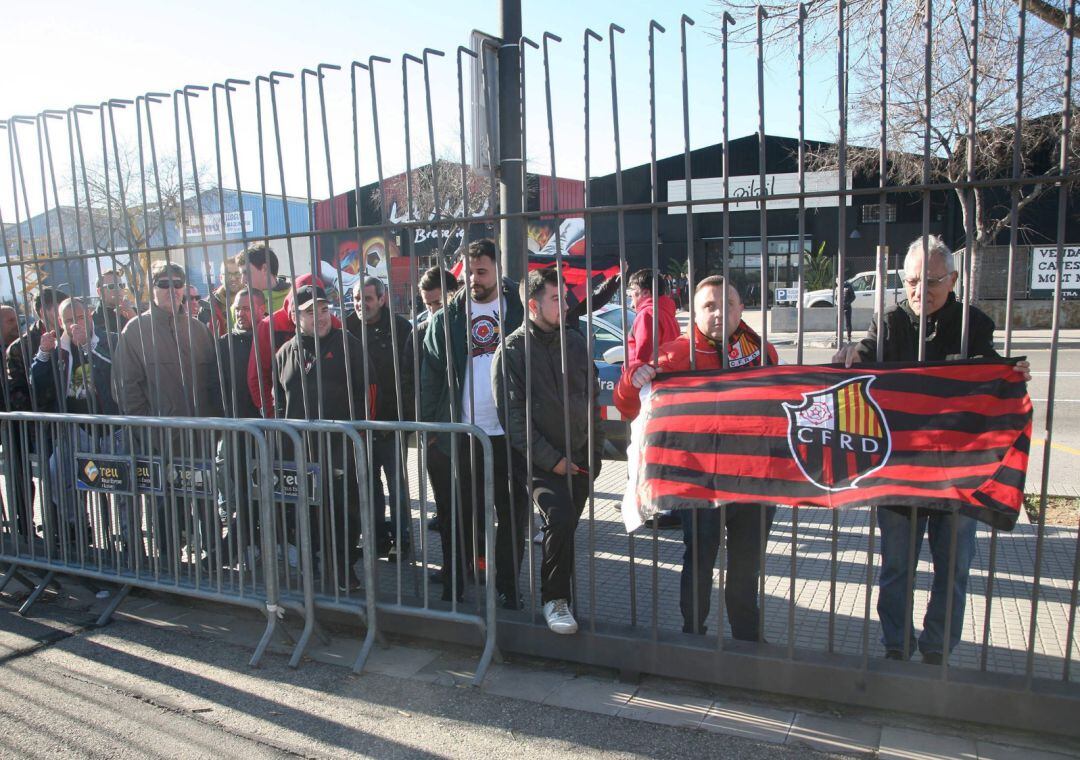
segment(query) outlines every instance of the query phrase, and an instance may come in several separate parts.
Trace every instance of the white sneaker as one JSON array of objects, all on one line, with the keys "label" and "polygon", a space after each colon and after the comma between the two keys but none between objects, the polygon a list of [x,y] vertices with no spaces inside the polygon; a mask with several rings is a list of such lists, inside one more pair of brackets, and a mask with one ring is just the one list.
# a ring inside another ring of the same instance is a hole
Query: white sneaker
[{"label": "white sneaker", "polygon": [[558,599],[546,603],[543,608],[544,617],[551,631],[558,634],[570,635],[578,632],[578,625],[570,610],[566,599]]}]

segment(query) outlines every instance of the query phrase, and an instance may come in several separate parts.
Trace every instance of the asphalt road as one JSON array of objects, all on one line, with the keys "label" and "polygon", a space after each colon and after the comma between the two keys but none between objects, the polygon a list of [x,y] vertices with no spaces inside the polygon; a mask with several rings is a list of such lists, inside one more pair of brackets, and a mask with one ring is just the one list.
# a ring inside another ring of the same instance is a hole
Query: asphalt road
[{"label": "asphalt road", "polygon": [[456,688],[371,674],[353,676],[342,668],[310,661],[291,671],[280,657],[268,657],[260,670],[245,667],[248,651],[190,633],[119,621],[99,630],[85,627],[92,621],[86,611],[67,610],[49,602],[36,608],[42,618],[22,619],[5,603],[0,607],[0,757],[183,757],[187,758],[370,757],[388,758],[507,757],[807,758],[823,757],[804,748],[762,744],[739,738],[563,709],[489,695],[471,687]]}]

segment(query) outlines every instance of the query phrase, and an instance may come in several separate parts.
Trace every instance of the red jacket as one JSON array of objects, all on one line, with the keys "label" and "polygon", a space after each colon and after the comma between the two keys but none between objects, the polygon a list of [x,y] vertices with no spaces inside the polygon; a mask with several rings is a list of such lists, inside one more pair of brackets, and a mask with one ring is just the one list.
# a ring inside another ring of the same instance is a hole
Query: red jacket
[{"label": "red jacket", "polygon": [[[729,368],[761,365],[760,337],[741,320],[728,343]],[[684,335],[660,346],[657,365],[658,372],[675,372],[691,370],[689,337]],[[629,373],[624,372],[613,393],[615,405],[626,420],[635,419],[640,410],[640,389],[633,387]],[[696,370],[721,369],[722,363],[715,343],[699,331],[696,326],[692,326],[696,344]],[[772,344],[766,344],[769,364],[778,364],[778,355]]]},{"label": "red jacket", "polygon": [[[322,280],[310,274],[305,274],[296,278],[294,287],[286,297],[282,307],[261,320],[255,331],[255,341],[250,354],[247,376],[248,387],[253,402],[262,412],[264,417],[270,418],[274,417],[273,391],[274,353],[286,342],[296,334],[296,328],[293,319],[293,294],[296,288],[308,284],[325,287]],[[334,328],[341,328],[341,321],[336,317],[332,317],[332,323]]]},{"label": "red jacket", "polygon": [[[644,293],[638,301],[638,310],[627,340],[627,357],[624,365],[626,373],[631,373],[642,364],[651,364],[653,359],[653,338],[652,333],[654,304],[650,293]],[[656,315],[658,332],[656,345],[662,346],[678,338],[680,330],[676,316],[676,305],[672,298],[663,294],[659,299]]]}]

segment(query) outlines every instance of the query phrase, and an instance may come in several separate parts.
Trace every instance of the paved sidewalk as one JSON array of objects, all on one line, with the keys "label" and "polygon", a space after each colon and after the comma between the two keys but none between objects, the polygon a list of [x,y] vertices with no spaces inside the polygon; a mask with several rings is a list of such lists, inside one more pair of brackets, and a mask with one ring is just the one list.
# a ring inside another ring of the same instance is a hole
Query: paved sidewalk
[{"label": "paved sidewalk", "polygon": [[[861,655],[865,639],[872,657],[884,656],[876,612],[879,559],[876,527],[871,548],[870,508],[857,508],[834,511],[817,508],[799,508],[797,530],[793,530],[793,509],[782,507],[777,511],[767,547],[764,634],[770,643],[786,646],[791,634],[787,623],[793,595],[796,648],[827,652],[831,640],[834,652]],[[588,505],[576,535],[578,614],[583,621],[635,626],[646,639],[652,634],[654,606],[658,631],[681,631],[682,619],[678,606],[683,547],[681,530],[665,530],[627,537],[618,508],[626,482],[625,462],[606,461],[596,484],[591,519]],[[991,531],[980,524],[969,583],[969,595],[962,640],[950,662],[956,667],[981,668],[984,655],[989,672],[1025,674],[1037,538],[1035,525],[1017,525],[1013,532],[996,534],[992,599],[985,598],[990,578]],[[1064,671],[1073,575],[1078,548],[1077,529],[1049,526],[1045,530],[1037,609],[1033,667],[1035,676],[1061,680]],[[933,567],[925,541],[917,570],[913,618],[919,630],[927,602]],[[533,593],[538,607],[540,547],[532,543],[532,557],[525,557],[521,588],[525,590],[527,610]],[[395,594],[399,576],[405,595],[413,592],[413,577],[407,566],[400,572],[379,572],[380,589],[387,596]],[[1080,631],[1075,631],[1072,642],[1070,680],[1080,683]],[[714,575],[713,605],[707,624],[710,634],[718,630],[719,577]],[[427,531],[428,563],[442,564],[437,534]],[[419,484],[412,478],[414,536],[420,529]],[[430,602],[436,605],[441,586],[430,585]],[[791,552],[794,546],[797,558],[793,594]],[[465,605],[472,603],[474,588],[468,588]],[[982,646],[984,626],[988,626],[987,647]],[[830,598],[835,600],[835,613],[830,617]],[[835,592],[830,574],[836,564]],[[869,624],[865,623],[869,595]],[[414,461],[407,471],[417,472]]]},{"label": "paved sidewalk", "polygon": [[[742,692],[721,691],[702,685],[649,677],[636,684],[621,682],[603,670],[579,668],[557,662],[520,658],[492,666],[481,688],[489,695],[648,723],[842,755],[908,759],[963,758],[974,760],[1055,760],[1080,756],[1080,742],[1052,741],[1024,734],[993,734],[981,729],[852,708],[826,709],[817,704],[784,702]],[[249,649],[263,629],[263,618],[250,611],[197,603],[157,594],[132,596],[116,615],[118,620],[135,622],[206,640],[206,645],[220,651],[214,641]],[[468,687],[478,661],[478,650],[398,640],[374,650],[364,672],[428,684],[433,689]],[[350,668],[359,650],[359,639],[342,633],[331,636],[327,644],[314,641],[305,659]],[[88,591],[65,581],[65,590],[80,598],[66,604],[100,605]],[[290,649],[283,644],[273,644],[268,657],[284,656]]]}]

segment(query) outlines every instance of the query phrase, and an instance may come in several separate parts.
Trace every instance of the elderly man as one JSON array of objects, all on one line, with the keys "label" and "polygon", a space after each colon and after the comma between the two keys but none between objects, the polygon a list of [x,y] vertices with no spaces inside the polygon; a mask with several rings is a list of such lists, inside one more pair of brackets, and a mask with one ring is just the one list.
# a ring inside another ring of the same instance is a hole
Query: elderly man
[{"label": "elderly man", "polygon": [[[756,642],[761,638],[758,591],[763,533],[768,536],[776,506],[751,503],[728,504],[723,513],[718,509],[682,510],[681,521],[684,537],[684,557],[680,583],[680,605],[686,633],[704,634],[712,596],[713,572],[724,529],[728,534],[727,570],[725,588],[725,604],[733,638]],[[766,343],[742,320],[743,303],[739,293],[719,276],[710,276],[699,282],[694,293],[694,320],[690,336],[685,335],[659,347],[657,367],[644,363],[631,373],[622,376],[613,394],[616,406],[627,419],[634,419],[640,411],[640,389],[652,380],[658,372],[677,372],[692,369],[718,369],[724,366],[720,350],[727,352],[728,366],[733,369],[779,363],[774,346]],[[696,366],[690,366],[690,340],[695,344]]]},{"label": "elderly man", "polygon": [[[59,307],[60,335],[51,330],[42,334],[38,350],[31,364],[31,376],[40,411],[80,414],[116,414],[118,410],[112,393],[111,380],[112,363],[109,342],[103,332],[95,330],[90,309],[78,298],[68,298]],[[74,540],[81,522],[86,527],[86,513],[70,498],[74,493],[75,473],[73,468],[75,451],[95,451],[105,454],[121,453],[122,432],[107,436],[100,427],[97,431],[76,427],[62,427],[59,436],[51,441],[53,450],[49,460],[51,503],[64,514],[54,525],[68,525],[68,540]],[[84,546],[90,542],[83,540],[78,542]]]},{"label": "elderly man", "polygon": [[[975,546],[975,519],[951,511],[883,506],[877,512],[881,536],[882,558],[877,609],[882,628],[882,641],[889,659],[906,659],[905,630],[915,635],[910,617],[904,615],[912,602],[914,574],[908,562],[912,547],[917,561],[924,535],[928,533],[934,576],[922,631],[917,640],[924,664],[940,665],[959,642],[963,628],[968,577]],[[906,300],[887,308],[882,318],[882,335],[874,319],[865,339],[840,349],[833,360],[850,367],[853,363],[876,360],[879,341],[883,343],[883,359],[887,362],[910,362],[918,360],[920,314],[926,317],[925,359],[930,362],[964,358],[961,343],[964,306],[957,299],[953,291],[958,275],[951,250],[936,236],[929,236],[925,250],[921,237],[910,244],[904,263]],[[969,305],[968,358],[1000,358],[993,344],[994,323],[986,314]],[[951,544],[956,531],[951,611],[946,608]],[[1031,380],[1027,361],[1016,364],[1016,370]],[[944,641],[946,618],[949,622],[949,642]]]},{"label": "elderly man", "polygon": [[[354,310],[345,320],[345,329],[366,347],[368,356],[379,357],[377,382],[381,392],[375,407],[375,419],[382,421],[410,420],[414,415],[414,368],[410,350],[411,323],[404,316],[391,314],[386,283],[377,277],[369,276],[357,282],[353,292]],[[410,523],[405,506],[405,496],[408,490],[403,468],[404,460],[398,445],[398,436],[391,432],[378,432],[372,435],[371,466],[374,480],[373,503],[380,554],[396,560],[411,547]],[[381,484],[383,473],[387,482],[391,507],[389,525],[385,521],[386,502]],[[399,419],[398,397],[402,408]]]},{"label": "elderly man", "polygon": [[119,335],[128,321],[134,317],[136,313],[134,309],[126,299],[125,287],[121,273],[116,270],[108,270],[100,274],[96,284],[99,301],[98,307],[93,313],[93,320],[96,328],[100,333]]}]

